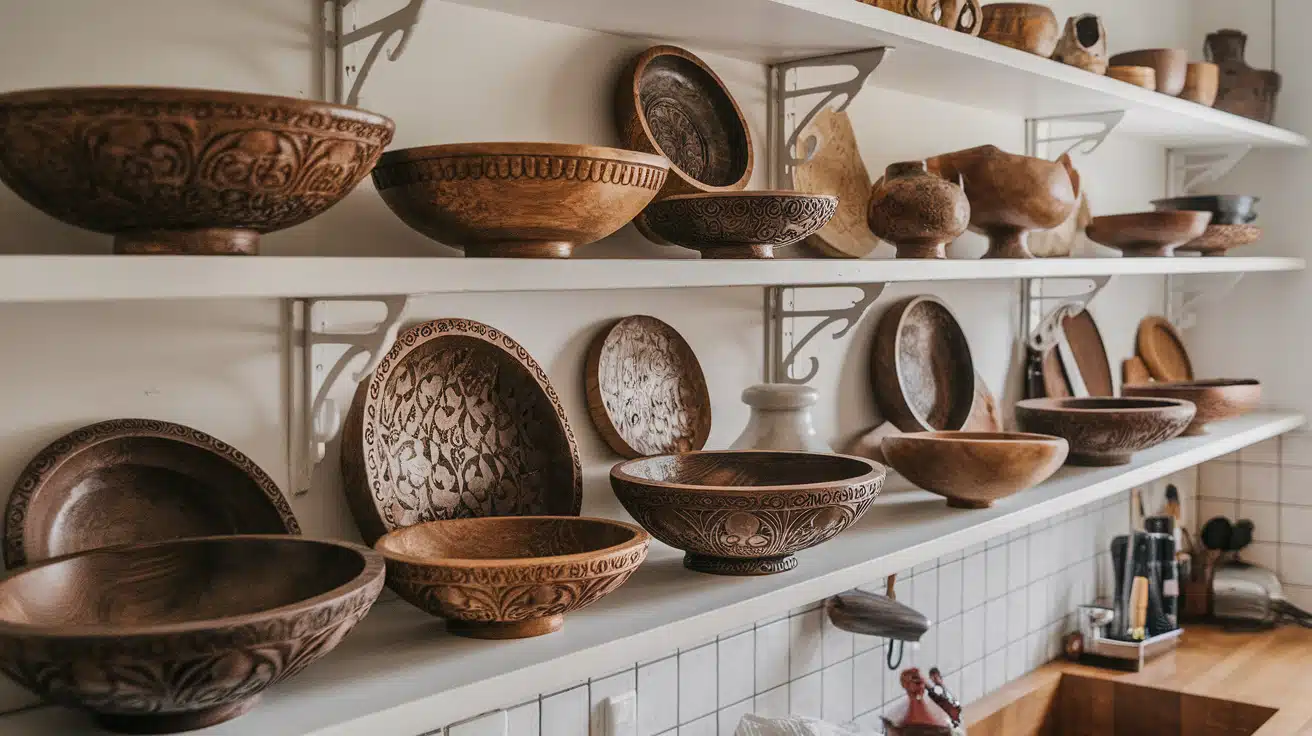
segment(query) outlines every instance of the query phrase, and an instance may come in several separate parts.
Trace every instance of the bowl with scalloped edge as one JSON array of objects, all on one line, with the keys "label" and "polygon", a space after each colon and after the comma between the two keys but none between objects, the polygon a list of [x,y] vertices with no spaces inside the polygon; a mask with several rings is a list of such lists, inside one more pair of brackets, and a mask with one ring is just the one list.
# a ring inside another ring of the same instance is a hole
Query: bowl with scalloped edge
[{"label": "bowl with scalloped edge", "polygon": [[1015,405],[1016,423],[1021,431],[1062,437],[1070,444],[1066,463],[1071,465],[1108,466],[1128,464],[1135,453],[1155,446],[1182,434],[1193,419],[1196,411],[1194,405],[1188,401],[1166,398],[1112,397],[1056,398],[1022,400]]}]

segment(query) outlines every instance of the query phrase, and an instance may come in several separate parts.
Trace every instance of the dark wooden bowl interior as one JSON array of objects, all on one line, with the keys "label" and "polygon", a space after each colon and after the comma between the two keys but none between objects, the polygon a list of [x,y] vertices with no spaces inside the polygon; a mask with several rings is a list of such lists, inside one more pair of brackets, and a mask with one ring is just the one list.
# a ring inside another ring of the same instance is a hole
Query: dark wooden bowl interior
[{"label": "dark wooden bowl interior", "polygon": [[376,548],[382,553],[432,562],[444,560],[514,560],[583,554],[596,552],[632,541],[639,534],[633,528],[604,520],[580,518],[489,517],[431,522],[395,531],[379,540]]},{"label": "dark wooden bowl interior", "polygon": [[96,550],[31,568],[0,581],[0,624],[25,625],[46,628],[71,627],[117,627],[140,630],[155,626],[211,621],[259,613],[311,599],[348,583],[362,573],[366,562],[361,553],[346,547],[293,538],[234,538],[185,540],[151,545]]},{"label": "dark wooden bowl interior", "polygon": [[872,463],[857,458],[819,454],[780,452],[733,451],[727,452],[707,452],[660,456],[631,461],[622,466],[623,472],[641,480],[678,485],[731,488],[783,486],[841,482],[855,479],[868,474],[876,469]]},{"label": "dark wooden bowl interior", "polygon": [[1113,411],[1159,409],[1174,407],[1179,405],[1175,400],[1119,397],[1089,397],[1085,398],[1071,398],[1051,399],[1044,403],[1027,404],[1028,408],[1039,410],[1060,411],[1074,410],[1079,411]]},{"label": "dark wooden bowl interior", "polygon": [[690,59],[674,55],[659,55],[646,65],[637,87],[643,116],[661,152],[686,174],[704,184],[717,187],[731,186],[743,177],[749,163],[748,138],[741,120],[727,91],[704,69]]},{"label": "dark wooden bowl interior", "polygon": [[954,429],[963,426],[974,402],[974,373],[968,344],[963,331],[951,313],[941,303],[925,300],[912,305],[903,316],[897,343],[897,371],[905,400],[914,413],[929,427],[935,429]]}]

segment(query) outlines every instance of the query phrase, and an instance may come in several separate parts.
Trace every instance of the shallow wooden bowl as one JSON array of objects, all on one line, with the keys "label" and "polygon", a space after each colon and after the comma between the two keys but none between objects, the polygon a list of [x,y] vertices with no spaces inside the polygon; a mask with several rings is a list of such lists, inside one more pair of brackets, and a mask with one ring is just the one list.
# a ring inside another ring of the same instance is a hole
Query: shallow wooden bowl
[{"label": "shallow wooden bowl", "polygon": [[1172,257],[1176,248],[1203,235],[1211,218],[1211,212],[1177,210],[1179,211],[1158,211],[1094,217],[1086,229],[1086,236],[1099,244],[1120,250],[1125,257]]},{"label": "shallow wooden bowl", "polygon": [[245,535],[197,538],[93,550],[28,566],[0,582],[0,671],[48,701],[89,710],[103,728],[122,733],[168,733],[196,729],[230,720],[248,711],[267,687],[293,676],[333,649],[368,611],[384,585],[384,558],[368,548],[348,543],[277,535]]},{"label": "shallow wooden bowl", "polygon": [[982,9],[982,25],[979,37],[1007,46],[1047,58],[1053,55],[1062,30],[1054,13],[1048,6],[1036,3],[1015,2],[985,4]]},{"label": "shallow wooden bowl", "polygon": [[360,109],[311,100],[212,90],[134,87],[86,87],[21,91],[0,95],[0,178],[24,200],[64,223],[113,236],[117,253],[256,254],[260,235],[302,223],[336,204],[366,176],[393,135],[392,120]]},{"label": "shallow wooden bowl", "polygon": [[885,437],[882,441],[882,449],[889,466],[919,487],[945,497],[949,507],[974,509],[990,507],[996,501],[1043,482],[1061,467],[1068,453],[1068,442],[1060,437],[1012,432],[980,432],[947,431],[912,433]]},{"label": "shallow wooden bowl", "polygon": [[1259,240],[1263,234],[1260,226],[1249,224],[1210,224],[1202,235],[1177,248],[1177,251],[1190,252],[1197,252],[1206,257],[1224,256],[1228,250],[1253,243]]},{"label": "shallow wooden bowl", "polygon": [[451,144],[389,151],[381,157],[372,177],[381,197],[400,219],[424,235],[476,257],[568,258],[576,247],[597,241],[626,225],[650,202],[666,181],[668,162],[664,157],[636,151],[585,145],[511,142]]},{"label": "shallow wooden bowl", "polygon": [[1257,406],[1261,398],[1261,383],[1254,379],[1213,379],[1190,381],[1150,383],[1123,386],[1123,394],[1128,397],[1149,397],[1187,400],[1196,406],[1196,415],[1181,436],[1197,436],[1207,434],[1205,426],[1210,423],[1240,416],[1250,411]]},{"label": "shallow wooden bowl", "polygon": [[1113,66],[1141,66],[1154,68],[1155,73],[1156,91],[1171,96],[1179,96],[1184,89],[1186,81],[1188,64],[1188,52],[1183,49],[1145,49],[1116,54],[1110,58],[1109,63]]},{"label": "shallow wooden bowl", "polygon": [[882,488],[886,470],[881,465],[862,458],[824,453],[744,450],[693,452],[649,457],[619,463],[610,470],[611,484],[617,497],[633,517],[657,539],[685,552],[684,566],[697,571],[728,575],[761,575],[788,571],[798,565],[793,553],[819,544],[840,533],[866,512]]},{"label": "shallow wooden bowl", "polygon": [[1106,72],[1106,76],[1143,88],[1156,91],[1156,72],[1154,67],[1129,65],[1110,65]]},{"label": "shallow wooden bowl", "polygon": [[489,517],[428,522],[390,532],[374,545],[387,558],[387,585],[404,599],[428,613],[447,619],[447,630],[459,635],[482,639],[510,639],[534,637],[561,629],[565,614],[590,605],[621,586],[646,558],[650,536],[639,527],[622,522],[587,517],[526,516],[522,517]]},{"label": "shallow wooden bowl", "polygon": [[753,191],[747,192],[688,194],[668,197],[653,203],[645,210],[647,224],[657,236],[670,243],[700,251],[704,259],[773,259],[774,248],[788,246],[816,233],[827,224],[837,210],[838,198],[831,195],[813,195],[787,191]]},{"label": "shallow wooden bowl", "polygon": [[1180,435],[1194,418],[1195,410],[1193,403],[1176,399],[1099,397],[1091,398],[1029,399],[1015,404],[1015,414],[1018,426],[1022,431],[1062,437],[1069,442],[1070,449],[1066,462],[1072,465],[1105,466],[1129,464],[1134,452],[1149,448]]}]

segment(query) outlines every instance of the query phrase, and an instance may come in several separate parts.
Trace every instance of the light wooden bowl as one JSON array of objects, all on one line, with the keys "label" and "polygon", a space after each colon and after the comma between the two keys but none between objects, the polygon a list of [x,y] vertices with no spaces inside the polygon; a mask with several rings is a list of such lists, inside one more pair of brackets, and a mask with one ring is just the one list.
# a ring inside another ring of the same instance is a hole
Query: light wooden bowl
[{"label": "light wooden bowl", "polygon": [[1150,67],[1155,70],[1156,91],[1171,96],[1179,96],[1184,89],[1186,82],[1188,62],[1188,52],[1183,49],[1145,49],[1116,54],[1110,58],[1109,63],[1113,66],[1139,66]]},{"label": "light wooden bowl", "polygon": [[1181,436],[1199,436],[1207,433],[1205,428],[1207,424],[1243,415],[1257,406],[1261,399],[1261,383],[1254,379],[1213,379],[1189,381],[1150,383],[1123,386],[1123,394],[1128,397],[1149,397],[1187,400],[1196,406],[1196,415]]},{"label": "light wooden bowl", "polygon": [[997,501],[1043,482],[1061,467],[1068,453],[1068,441],[1055,436],[1009,432],[982,432],[944,431],[905,434],[885,437],[881,442],[884,456],[891,467],[919,487],[945,497],[949,507],[973,509],[990,507]]},{"label": "light wooden bowl", "polygon": [[1106,76],[1149,90],[1156,90],[1156,72],[1153,67],[1132,65],[1112,65],[1107,68]]},{"label": "light wooden bowl", "polygon": [[1196,410],[1191,402],[1173,399],[1100,397],[1092,398],[1032,399],[1020,401],[1015,406],[1016,423],[1022,431],[1062,437],[1069,442],[1067,465],[1107,466],[1128,464],[1135,452],[1149,448],[1180,435],[1193,419]]},{"label": "light wooden bowl", "polygon": [[1176,248],[1203,235],[1212,216],[1209,212],[1178,210],[1146,212],[1096,217],[1092,219],[1086,230],[1087,237],[1097,243],[1120,250],[1125,257],[1172,257]]}]

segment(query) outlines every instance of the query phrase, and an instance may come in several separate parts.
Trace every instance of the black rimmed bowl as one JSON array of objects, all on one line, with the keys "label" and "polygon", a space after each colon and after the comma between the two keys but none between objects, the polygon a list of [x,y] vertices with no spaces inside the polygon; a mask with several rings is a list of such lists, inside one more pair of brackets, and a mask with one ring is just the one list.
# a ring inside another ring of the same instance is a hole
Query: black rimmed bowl
[{"label": "black rimmed bowl", "polygon": [[1202,195],[1159,199],[1151,201],[1157,211],[1204,211],[1212,213],[1211,225],[1239,225],[1252,223],[1258,218],[1254,208],[1261,198],[1247,195]]}]

